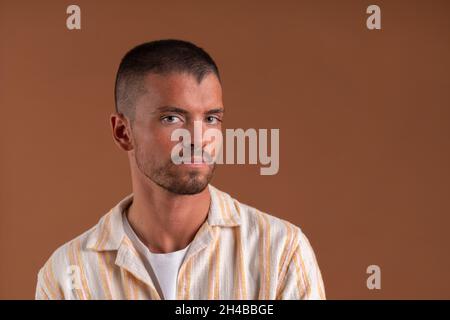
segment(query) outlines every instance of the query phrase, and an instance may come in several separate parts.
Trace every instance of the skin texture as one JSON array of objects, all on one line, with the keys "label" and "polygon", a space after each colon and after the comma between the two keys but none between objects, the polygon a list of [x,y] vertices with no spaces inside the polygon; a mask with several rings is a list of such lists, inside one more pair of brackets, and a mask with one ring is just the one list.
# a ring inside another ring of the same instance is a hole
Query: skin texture
[{"label": "skin texture", "polygon": [[188,130],[192,138],[191,143],[205,148],[212,141],[203,141],[201,134],[194,135],[194,121],[201,121],[203,132],[210,128],[221,130],[223,114],[222,87],[215,74],[207,74],[199,84],[195,76],[185,73],[172,73],[163,75],[149,73],[144,80],[144,86],[147,91],[136,99],[136,108],[133,122],[122,114],[113,113],[110,118],[114,142],[123,150],[127,152],[130,166],[134,199],[128,210],[128,220],[142,242],[154,253],[166,253],[183,249],[192,241],[199,228],[207,218],[210,202],[210,196],[207,186],[213,175],[215,165],[204,163],[193,165],[186,164],[176,165],[171,161],[171,151],[179,141],[171,141],[171,135],[174,130],[180,128]]}]

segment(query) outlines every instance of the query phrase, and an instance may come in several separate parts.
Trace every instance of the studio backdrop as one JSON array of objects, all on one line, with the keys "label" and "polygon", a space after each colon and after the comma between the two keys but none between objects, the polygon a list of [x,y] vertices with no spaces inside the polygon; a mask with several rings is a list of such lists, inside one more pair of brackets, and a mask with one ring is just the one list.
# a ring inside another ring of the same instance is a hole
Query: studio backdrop
[{"label": "studio backdrop", "polygon": [[[268,167],[258,158],[255,164],[220,164],[211,183],[243,202],[270,214],[293,222],[303,230],[314,248],[322,274],[328,299],[377,299],[450,298],[450,196],[450,1],[184,1],[42,1],[0,0],[0,252],[0,299],[33,299],[39,269],[56,248],[93,226],[116,203],[132,191],[127,157],[113,142],[109,118],[114,109],[114,79],[121,57],[133,46],[148,41],[173,38],[191,41],[209,52],[218,64],[222,79],[225,109],[224,128],[279,130],[279,166],[274,174],[261,175],[261,168]],[[373,274],[377,276],[379,286],[370,286]]]}]

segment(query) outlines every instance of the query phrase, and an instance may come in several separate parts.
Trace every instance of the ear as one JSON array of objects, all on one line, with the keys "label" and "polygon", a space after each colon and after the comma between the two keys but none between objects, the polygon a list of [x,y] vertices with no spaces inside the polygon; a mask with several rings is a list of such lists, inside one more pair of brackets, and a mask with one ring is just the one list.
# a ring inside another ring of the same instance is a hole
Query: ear
[{"label": "ear", "polygon": [[119,113],[113,113],[110,117],[110,122],[112,129],[112,133],[114,141],[121,149],[125,151],[129,151],[133,150],[133,142],[131,132],[131,126],[129,121],[123,114]]}]

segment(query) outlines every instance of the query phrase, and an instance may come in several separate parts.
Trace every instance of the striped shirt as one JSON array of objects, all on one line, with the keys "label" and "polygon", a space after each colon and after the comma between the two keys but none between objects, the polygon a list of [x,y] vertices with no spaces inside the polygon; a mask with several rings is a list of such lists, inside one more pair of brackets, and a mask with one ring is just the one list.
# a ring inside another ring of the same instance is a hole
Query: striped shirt
[{"label": "striped shirt", "polygon": [[[234,199],[228,194],[208,185],[211,201],[207,218],[197,232],[189,247],[176,279],[176,299],[249,299],[253,300],[294,299],[325,299],[325,292],[321,273],[313,250],[308,240],[300,228],[284,220],[257,210]],[[144,264],[144,259],[124,232],[122,216],[134,198],[131,193],[99,220],[98,224],[81,235],[58,248],[39,271],[37,276],[36,299],[161,299]]]}]

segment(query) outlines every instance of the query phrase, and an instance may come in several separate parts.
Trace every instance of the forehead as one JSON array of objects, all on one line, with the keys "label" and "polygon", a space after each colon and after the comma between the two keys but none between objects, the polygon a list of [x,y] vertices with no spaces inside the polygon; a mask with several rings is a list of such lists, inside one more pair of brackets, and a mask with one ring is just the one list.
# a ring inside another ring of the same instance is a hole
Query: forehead
[{"label": "forehead", "polygon": [[186,73],[170,73],[165,75],[150,73],[144,79],[144,86],[145,92],[138,100],[137,107],[144,108],[146,112],[151,111],[159,107],[168,105],[182,108],[192,112],[199,111],[205,111],[208,109],[222,107],[222,90],[221,85],[216,75],[212,73],[207,74],[199,83],[194,75]]}]

